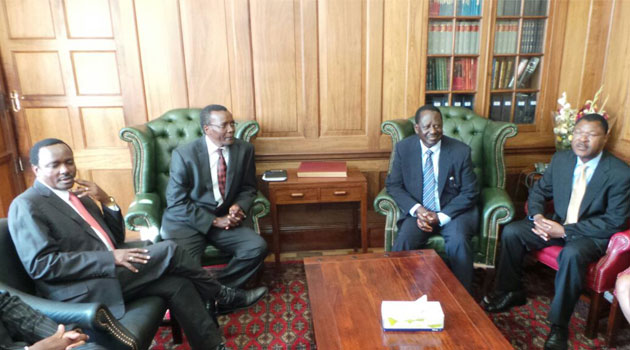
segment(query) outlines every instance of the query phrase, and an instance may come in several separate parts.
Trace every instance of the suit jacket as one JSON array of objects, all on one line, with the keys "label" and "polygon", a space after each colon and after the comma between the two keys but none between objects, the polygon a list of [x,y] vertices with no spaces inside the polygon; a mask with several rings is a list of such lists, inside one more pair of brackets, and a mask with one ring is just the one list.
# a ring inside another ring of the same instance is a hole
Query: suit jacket
[{"label": "suit jacket", "polygon": [[[630,169],[625,163],[608,152],[604,150],[601,159],[588,184],[581,204],[577,223],[564,225],[567,241],[579,237],[589,237],[595,240],[598,245],[604,249],[609,239],[613,234],[626,228],[630,212]],[[557,152],[542,177],[530,190],[528,201],[528,215],[544,214],[546,201],[553,199],[554,211],[553,220],[562,224],[565,221],[572,190],[572,178],[577,159],[572,150]]]},{"label": "suit jacket", "polygon": [[[98,301],[107,305],[116,317],[121,317],[124,313],[124,304],[120,283],[116,276],[114,258],[87,222],[81,218],[76,211],[44,185],[35,180],[34,185],[14,199],[9,208],[9,227],[11,236],[23,266],[35,283],[38,293],[46,298],[59,301],[88,302]],[[89,212],[99,223],[117,246],[124,243],[125,233],[121,212],[104,207],[103,212],[89,197],[82,197],[81,201]]]},{"label": "suit jacket", "polygon": [[[438,177],[438,193],[440,201],[440,211],[454,219],[459,215],[476,206],[478,193],[476,176],[473,171],[470,147],[463,143],[447,136],[443,136],[441,140]],[[414,205],[418,203],[422,204],[423,192],[423,171],[421,142],[418,137],[407,137],[396,144],[394,152],[394,159],[392,169],[386,180],[387,191],[394,199],[402,212],[400,220],[404,219]]]},{"label": "suit jacket", "polygon": [[170,168],[170,176],[166,192],[167,207],[163,215],[162,221],[161,234],[163,238],[185,238],[199,233],[206,234],[210,229],[215,217],[227,214],[229,207],[236,203],[247,213],[257,193],[256,186],[254,151],[253,145],[238,139],[229,147],[229,163],[227,168],[226,197],[223,203],[219,207],[214,196],[208,152],[205,135],[198,139],[175,149],[172,153]]}]

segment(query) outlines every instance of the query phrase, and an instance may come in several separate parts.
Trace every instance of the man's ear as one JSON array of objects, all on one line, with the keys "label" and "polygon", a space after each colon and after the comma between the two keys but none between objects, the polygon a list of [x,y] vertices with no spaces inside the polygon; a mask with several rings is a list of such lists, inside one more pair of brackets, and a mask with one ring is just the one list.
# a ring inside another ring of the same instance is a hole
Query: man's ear
[{"label": "man's ear", "polygon": [[414,131],[417,135],[418,134],[420,133],[419,126],[418,124],[414,124]]},{"label": "man's ear", "polygon": [[40,168],[36,165],[32,165],[31,163],[31,169],[36,176],[37,174],[37,173],[39,169]]}]

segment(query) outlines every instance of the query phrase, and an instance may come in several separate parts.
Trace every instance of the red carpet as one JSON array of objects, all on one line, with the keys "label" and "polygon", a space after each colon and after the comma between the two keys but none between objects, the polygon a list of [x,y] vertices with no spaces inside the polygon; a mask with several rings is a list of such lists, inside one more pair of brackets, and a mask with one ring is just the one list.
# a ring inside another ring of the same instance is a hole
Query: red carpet
[{"label": "red carpet", "polygon": [[[316,349],[311,321],[305,275],[303,265],[299,263],[283,263],[279,271],[274,270],[274,264],[267,264],[261,283],[269,287],[270,293],[253,308],[219,318],[228,348],[234,350],[307,350]],[[553,293],[553,271],[540,265],[534,265],[525,269],[525,282],[528,294],[528,303],[521,307],[514,308],[508,312],[489,315],[495,324],[512,344],[515,349],[542,349],[549,329],[549,324],[546,318]],[[571,321],[570,331],[571,343],[570,350],[606,349],[602,332],[606,329],[606,319],[600,321],[600,332],[597,339],[591,340],[583,336],[588,308],[588,303],[580,301]],[[171,340],[170,328],[160,328],[150,350],[190,350],[188,344],[174,345]],[[630,349],[630,330],[626,324],[616,335],[617,349]],[[483,270],[476,270],[475,283],[479,286],[483,280]],[[481,295],[475,295],[476,300],[480,300]],[[482,288],[472,288],[478,292]]]}]

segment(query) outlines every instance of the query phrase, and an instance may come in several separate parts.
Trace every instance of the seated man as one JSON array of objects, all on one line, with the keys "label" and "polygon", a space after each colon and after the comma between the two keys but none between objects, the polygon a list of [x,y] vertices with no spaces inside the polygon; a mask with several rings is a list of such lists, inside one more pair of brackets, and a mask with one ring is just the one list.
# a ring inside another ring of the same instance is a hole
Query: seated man
[{"label": "seated man", "polygon": [[442,135],[443,120],[440,110],[432,105],[424,105],[416,111],[414,128],[419,138],[408,137],[396,144],[392,169],[386,180],[387,191],[394,199],[403,213],[398,222],[398,235],[393,246],[394,251],[410,250],[423,248],[431,235],[440,234],[444,237],[446,254],[451,268],[454,274],[466,289],[470,290],[473,273],[473,257],[469,239],[477,232],[479,216],[477,201],[478,191],[476,187],[477,180],[473,170],[470,147],[459,141]]},{"label": "seated man", "polygon": [[167,207],[162,218],[161,235],[164,239],[172,240],[189,253],[200,266],[201,257],[208,243],[232,255],[231,262],[216,276],[221,283],[231,287],[241,287],[261,266],[267,254],[267,246],[265,240],[252,229],[252,221],[245,214],[251,206],[257,192],[256,187],[254,148],[252,144],[234,138],[235,126],[232,115],[225,107],[218,105],[209,105],[200,112],[200,122],[204,135],[193,142],[180,146],[173,151],[170,168],[170,177],[166,191]]},{"label": "seated man", "polygon": [[[223,348],[221,335],[217,324],[205,310],[206,300],[226,309],[249,307],[262,298],[267,290],[263,287],[248,291],[236,290],[220,284],[172,242],[162,242],[142,248],[125,249],[125,231],[121,213],[113,198],[109,196],[96,184],[75,178],[76,170],[72,149],[59,139],[45,139],[35,144],[30,153],[30,159],[36,178],[34,184],[11,203],[9,210],[9,229],[18,254],[26,271],[35,282],[38,293],[49,299],[74,302],[101,302],[107,305],[115,317],[120,318],[125,312],[124,302],[142,296],[153,295],[163,297],[181,324],[193,349],[202,350]],[[101,203],[101,211],[92,198]],[[73,189],[75,182],[79,186]]]},{"label": "seated man", "polygon": [[11,296],[5,292],[0,292],[0,349],[51,350],[60,350],[73,349],[86,350],[90,349],[99,350],[106,350],[102,347],[93,343],[86,344],[88,337],[79,330],[66,331],[64,325],[59,325],[49,318],[33,309],[17,297]]},{"label": "seated man", "polygon": [[[630,214],[630,168],[622,161],[604,150],[608,135],[608,124],[605,118],[598,114],[587,114],[577,121],[574,129],[571,150],[555,153],[543,176],[530,190],[528,201],[529,218],[511,223],[504,228],[501,238],[501,249],[494,294],[484,297],[483,306],[488,312],[501,312],[513,306],[526,304],[526,295],[521,280],[522,273],[521,266],[523,258],[527,252],[555,245],[563,247],[557,259],[559,267],[555,279],[555,292],[549,316],[552,325],[544,349],[566,349],[568,345],[568,327],[572,312],[580,296],[588,265],[605,254],[608,242],[613,234],[625,228]],[[546,202],[552,199],[554,206],[554,216],[549,220],[543,216]]]}]

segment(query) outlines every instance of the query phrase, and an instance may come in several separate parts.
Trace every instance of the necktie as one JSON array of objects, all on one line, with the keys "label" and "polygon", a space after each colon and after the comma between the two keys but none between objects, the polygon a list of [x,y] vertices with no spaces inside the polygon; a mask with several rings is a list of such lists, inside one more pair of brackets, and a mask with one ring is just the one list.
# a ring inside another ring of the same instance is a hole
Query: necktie
[{"label": "necktie", "polygon": [[436,184],[433,166],[432,155],[433,152],[430,150],[426,150],[427,158],[423,168],[423,205],[427,210],[434,211],[436,210],[435,205],[435,196]]},{"label": "necktie", "polygon": [[69,199],[71,203],[77,210],[83,219],[94,229],[98,232],[101,239],[108,248],[113,251],[115,248],[115,246],[107,233],[88,211],[80,200],[74,193],[70,192],[69,195]]},{"label": "necktie", "polygon": [[589,166],[582,164],[580,170],[579,168],[580,173],[578,178],[573,187],[571,196],[567,211],[567,214],[565,224],[572,224],[577,222],[579,213],[580,206],[585,192],[587,183],[586,180],[586,171]]},{"label": "necktie", "polygon": [[219,156],[218,160],[217,169],[217,175],[219,191],[222,197],[225,198],[226,176],[227,168],[225,160],[223,156],[222,150],[220,147],[217,151]]}]

